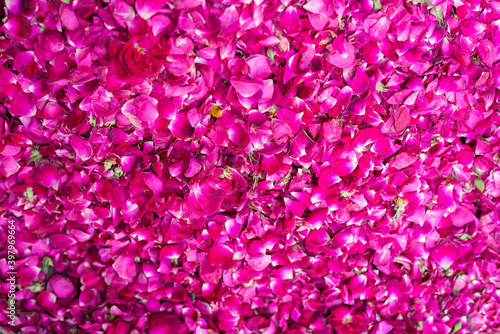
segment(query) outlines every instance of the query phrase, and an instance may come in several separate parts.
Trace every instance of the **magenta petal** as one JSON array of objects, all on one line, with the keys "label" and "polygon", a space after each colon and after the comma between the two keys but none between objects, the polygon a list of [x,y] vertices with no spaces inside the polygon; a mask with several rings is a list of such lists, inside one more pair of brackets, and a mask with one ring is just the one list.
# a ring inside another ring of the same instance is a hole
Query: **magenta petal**
[{"label": "magenta petal", "polygon": [[289,198],[285,198],[284,200],[286,208],[290,210],[294,215],[299,217],[302,216],[305,210],[305,206],[300,202],[299,201],[295,201]]},{"label": "magenta petal", "polygon": [[71,138],[71,144],[79,158],[83,161],[87,161],[92,155],[92,148],[88,140],[85,139],[75,134]]},{"label": "magenta petal", "polygon": [[329,142],[331,142],[337,140],[341,138],[343,132],[343,128],[342,123],[336,120],[331,120],[322,124],[322,134],[325,139]]},{"label": "magenta petal", "polygon": [[76,244],[76,240],[69,236],[65,234],[59,234],[61,233],[57,234],[53,234],[49,236],[50,243],[52,247],[62,249],[66,249],[75,244]]},{"label": "magenta petal", "polygon": [[149,122],[150,121],[154,121],[159,115],[157,107],[158,102],[154,99],[148,96],[141,95],[137,98],[134,101],[135,113],[137,117],[143,121]]},{"label": "magenta petal", "polygon": [[72,296],[75,291],[75,287],[70,278],[59,274],[54,274],[50,279],[47,285],[48,289],[52,290],[58,298],[68,298]]},{"label": "magenta petal", "polygon": [[462,227],[469,223],[474,221],[475,217],[473,213],[469,210],[463,207],[460,206],[456,208],[456,210],[451,214],[451,218],[454,226]]},{"label": "magenta petal", "polygon": [[359,97],[355,97],[351,102],[348,108],[348,109],[352,114],[357,116],[361,116],[365,114],[366,103],[364,99],[360,99]]},{"label": "magenta petal", "polygon": [[200,269],[200,278],[201,278],[203,282],[208,283],[216,284],[219,282],[222,275],[222,269],[217,267],[211,266],[201,266]]},{"label": "magenta petal", "polygon": [[191,155],[190,156],[186,161],[185,160],[184,167],[185,170],[184,175],[187,177],[192,177],[199,173],[202,169],[202,167],[198,160]]},{"label": "magenta petal", "polygon": [[392,325],[385,321],[382,321],[376,325],[370,333],[373,334],[387,334],[391,332],[394,327]]},{"label": "magenta petal", "polygon": [[122,171],[125,173],[132,171],[136,166],[138,162],[138,157],[136,156],[123,156],[121,159],[121,163]]},{"label": "magenta petal", "polygon": [[247,261],[249,265],[253,270],[257,271],[261,271],[267,268],[271,262],[271,256],[263,254],[259,254],[261,255],[254,256],[252,257]]},{"label": "magenta petal", "polygon": [[278,161],[274,155],[270,155],[272,156],[263,156],[261,162],[261,168],[270,175],[274,174],[279,170],[280,166],[279,162]]},{"label": "magenta petal", "polygon": [[357,164],[351,160],[349,159],[339,159],[334,163],[333,168],[335,173],[339,176],[345,176],[351,173],[356,168]]},{"label": "magenta petal", "polygon": [[[13,65],[13,69],[19,72],[23,72],[32,63],[35,58],[35,55],[33,51],[27,51],[25,52],[21,52],[16,55]],[[0,76],[0,84],[5,84],[1,82],[7,78],[3,75]],[[3,74],[1,70],[0,74]]]},{"label": "magenta petal", "polygon": [[128,136],[126,132],[118,128],[114,128],[110,131],[109,136],[114,144],[119,144],[125,142],[128,138]]},{"label": "magenta petal", "polygon": [[186,201],[187,206],[195,213],[202,216],[207,215],[213,214],[219,210],[221,204],[224,191],[219,189],[215,189],[212,185],[208,184],[201,185],[197,183],[193,183],[190,187],[191,192],[190,192]]},{"label": "magenta petal", "polygon": [[164,188],[162,180],[159,178],[154,174],[150,172],[144,174],[144,181],[147,186],[152,190],[155,196],[157,196],[162,192]]},{"label": "magenta petal", "polygon": [[325,189],[337,183],[341,180],[338,176],[334,171],[335,170],[331,167],[327,167],[322,170],[318,180],[318,184],[320,187]]},{"label": "magenta petal", "polygon": [[182,324],[180,319],[174,315],[163,312],[152,315],[149,319],[148,324],[149,333],[152,334],[177,333],[179,333],[181,328]]},{"label": "magenta petal", "polygon": [[15,16],[10,18],[5,22],[4,26],[7,31],[11,33],[17,37],[22,39],[27,38],[32,34],[33,30],[32,26],[29,20],[22,16]]},{"label": "magenta petal", "polygon": [[297,10],[294,6],[289,6],[283,13],[280,21],[279,22],[280,26],[288,33],[291,34],[296,33],[299,31],[299,27],[300,21],[299,16]]},{"label": "magenta petal", "polygon": [[323,12],[324,14],[325,1],[323,0],[309,0],[303,7],[304,9],[312,13],[316,14],[320,14]]},{"label": "magenta petal", "polygon": [[233,143],[241,148],[243,148],[247,147],[250,142],[250,138],[246,129],[239,123],[232,125],[228,130],[228,134],[229,138]]},{"label": "magenta petal", "polygon": [[138,0],[136,3],[136,9],[139,16],[145,20],[147,20],[154,15],[167,4],[167,0]]},{"label": "magenta petal", "polygon": [[353,45],[344,40],[344,35],[339,35],[341,36],[336,37],[332,43],[332,52],[325,59],[333,65],[343,69],[347,68],[354,64],[356,51]]},{"label": "magenta petal", "polygon": [[126,278],[133,278],[137,275],[136,266],[134,259],[131,256],[123,254],[117,257],[112,266],[115,271],[118,275],[119,277]]},{"label": "magenta petal", "polygon": [[213,266],[219,267],[223,269],[229,269],[233,267],[233,253],[232,249],[227,246],[223,245],[215,245],[208,250],[208,254],[207,259],[209,264]]},{"label": "magenta petal", "polygon": [[367,284],[367,279],[366,275],[359,275],[352,277],[349,281],[347,285],[352,293],[355,294],[363,292]]},{"label": "magenta petal", "polygon": [[403,169],[411,165],[418,160],[417,159],[417,158],[411,154],[404,152],[402,153],[397,155],[396,159],[394,161],[393,165],[394,167],[399,169]]},{"label": "magenta petal", "polygon": [[91,289],[89,290],[85,290],[80,293],[79,297],[79,301],[80,305],[85,307],[90,305],[96,302],[97,298],[97,294],[95,289]]},{"label": "magenta petal", "polygon": [[365,32],[369,34],[373,39],[378,41],[386,39],[387,35],[391,22],[387,16],[378,14],[373,14],[368,16],[364,23]]},{"label": "magenta petal", "polygon": [[81,26],[78,17],[76,14],[76,12],[72,10],[71,6],[62,4],[64,5],[62,7],[61,5],[60,14],[61,20],[65,28],[71,31],[74,31],[82,27]]},{"label": "magenta petal", "polygon": [[11,102],[11,110],[10,108],[11,114],[16,116],[31,117],[36,114],[36,96],[30,93],[26,93],[22,90],[18,90],[14,95]]},{"label": "magenta petal", "polygon": [[22,0],[6,0],[5,3],[6,7],[9,11],[11,13],[16,16],[20,15],[21,14],[20,5]]},{"label": "magenta petal", "polygon": [[318,209],[314,211],[309,215],[308,220],[307,220],[310,225],[317,229],[321,227],[324,223],[325,224],[328,213],[328,208],[323,208],[325,209]]},{"label": "magenta petal", "polygon": [[398,111],[394,118],[395,118],[395,122],[394,125],[395,129],[398,133],[402,131],[409,125],[411,118],[409,109],[405,106],[401,106]]},{"label": "magenta petal", "polygon": [[0,66],[0,85],[7,85],[15,83],[16,81],[15,75],[3,66]]},{"label": "magenta petal", "polygon": [[368,64],[372,64],[375,63],[380,60],[383,56],[383,55],[377,43],[377,42],[372,40],[365,45],[361,48],[361,53],[363,57]]},{"label": "magenta petal", "polygon": [[44,161],[38,166],[34,168],[33,174],[33,178],[34,182],[47,188],[51,187],[54,189],[58,189],[60,181],[59,169],[50,162]]},{"label": "magenta petal", "polygon": [[40,272],[42,270],[38,267],[30,266],[32,267],[22,267],[17,270],[18,278],[18,282],[21,286],[25,287],[31,285]]},{"label": "magenta petal", "polygon": [[57,118],[62,115],[64,111],[62,107],[59,104],[55,103],[47,103],[44,108],[43,110],[43,114],[45,118],[52,119]]},{"label": "magenta petal", "polygon": [[492,43],[492,42],[486,39],[482,39],[478,46],[478,52],[481,59],[484,64],[491,68],[493,65],[495,53],[495,47]]},{"label": "magenta petal", "polygon": [[320,247],[325,245],[330,241],[330,237],[326,231],[322,229],[318,229],[320,230],[314,230],[310,231],[306,239],[306,242],[308,246],[315,247]]},{"label": "magenta petal", "polygon": [[181,113],[176,115],[174,120],[170,123],[169,128],[168,126],[169,129],[175,137],[182,139],[186,139],[192,136],[194,132],[194,129],[189,122],[188,118],[186,113]]},{"label": "magenta petal", "polygon": [[390,152],[391,150],[391,143],[390,139],[386,137],[381,137],[383,138],[378,139],[376,143],[372,146],[371,151],[374,153],[379,154],[383,156]]},{"label": "magenta petal", "polygon": [[442,267],[446,269],[450,268],[451,266],[458,257],[458,252],[455,245],[448,243],[443,243],[431,250],[431,255],[432,259]]},{"label": "magenta petal", "polygon": [[351,100],[351,98],[353,94],[353,89],[348,86],[344,86],[340,91],[336,97],[337,102],[335,106],[339,108],[339,111],[342,111],[342,109],[348,106]]},{"label": "magenta petal", "polygon": [[230,82],[239,94],[240,94],[244,97],[250,97],[254,95],[260,90],[262,89],[264,84],[262,80],[252,80],[241,78],[239,79],[231,78]]},{"label": "magenta petal", "polygon": [[364,147],[373,143],[379,139],[382,135],[380,130],[377,128],[368,128],[360,131],[355,137],[352,142],[352,146],[354,150],[358,151],[362,151]]},{"label": "magenta petal", "polygon": [[474,20],[468,20],[466,21],[462,21],[460,24],[460,30],[462,33],[464,37],[468,37],[473,36],[479,34],[485,30],[485,26],[484,24]]},{"label": "magenta petal", "polygon": [[6,176],[9,176],[15,174],[21,167],[16,161],[13,157],[9,156],[7,157],[5,157],[2,162],[2,166],[6,173]]},{"label": "magenta petal", "polygon": [[261,55],[254,55],[245,60],[250,69],[250,76],[255,79],[263,79],[269,77],[272,73],[271,65],[268,57]]}]

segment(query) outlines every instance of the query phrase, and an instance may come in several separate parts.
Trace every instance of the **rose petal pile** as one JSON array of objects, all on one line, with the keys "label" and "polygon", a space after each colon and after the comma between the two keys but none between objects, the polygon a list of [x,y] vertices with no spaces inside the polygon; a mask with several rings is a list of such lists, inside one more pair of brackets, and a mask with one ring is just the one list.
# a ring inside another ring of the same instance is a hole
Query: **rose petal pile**
[{"label": "rose petal pile", "polygon": [[2,294],[8,294],[7,221],[15,220],[17,257],[16,324],[8,326],[7,299],[0,299],[2,330],[23,333],[104,333],[108,334],[171,333],[313,333],[368,334],[500,333],[500,1],[421,0],[185,0],[6,0],[0,9],[0,265]]}]

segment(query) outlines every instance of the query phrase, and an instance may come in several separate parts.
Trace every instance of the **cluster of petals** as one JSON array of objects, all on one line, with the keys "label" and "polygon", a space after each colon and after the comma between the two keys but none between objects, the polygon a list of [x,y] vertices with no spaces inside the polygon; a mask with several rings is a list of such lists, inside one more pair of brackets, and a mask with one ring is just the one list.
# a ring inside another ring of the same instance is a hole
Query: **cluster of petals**
[{"label": "cluster of petals", "polygon": [[9,294],[8,225],[14,220],[17,276],[15,326],[9,325],[8,299],[0,299],[1,332],[128,334],[192,333],[437,334],[500,334],[500,1],[484,0],[5,0],[0,8],[0,254],[1,293]]}]

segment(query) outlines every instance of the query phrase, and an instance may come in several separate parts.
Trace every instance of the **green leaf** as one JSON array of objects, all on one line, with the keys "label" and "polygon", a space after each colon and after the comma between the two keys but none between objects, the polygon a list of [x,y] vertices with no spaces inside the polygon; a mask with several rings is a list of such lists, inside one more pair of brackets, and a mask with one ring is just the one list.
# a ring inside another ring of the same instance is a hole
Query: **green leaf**
[{"label": "green leaf", "polygon": [[436,18],[439,22],[440,23],[444,22],[443,21],[443,15],[441,6],[437,6],[433,8],[432,7],[431,12]]},{"label": "green leaf", "polygon": [[375,0],[374,3],[374,10],[380,10],[382,7],[380,0]]},{"label": "green leaf", "polygon": [[485,186],[483,181],[480,177],[476,177],[474,181],[474,184],[478,190],[479,189],[482,192],[484,192]]},{"label": "green leaf", "polygon": [[26,191],[23,193],[23,197],[29,201],[32,202],[33,200],[33,189],[31,187],[27,187]]},{"label": "green leaf", "polygon": [[461,183],[463,183],[463,181],[458,178],[455,172],[452,173],[452,178],[453,178],[460,182]]},{"label": "green leaf", "polygon": [[276,54],[273,50],[269,49],[267,49],[267,52],[266,52],[269,59],[270,59],[272,65],[274,62],[274,58]]},{"label": "green leaf", "polygon": [[453,328],[452,333],[454,333],[462,329],[462,325],[461,321],[457,321],[454,325]]},{"label": "green leaf", "polygon": [[114,169],[114,173],[117,178],[120,178],[123,174],[123,172],[121,166],[119,166]]},{"label": "green leaf", "polygon": [[32,149],[30,153],[30,162],[36,162],[42,159],[43,157],[37,149]]},{"label": "green leaf", "polygon": [[480,170],[475,167],[474,166],[475,174],[478,176],[482,176],[480,175],[484,174],[484,172]]},{"label": "green leaf", "polygon": [[70,2],[70,0],[60,0],[64,3],[69,4]]},{"label": "green leaf", "polygon": [[380,82],[377,82],[376,85],[376,90],[379,92],[384,92],[388,90],[388,89],[385,85]]}]

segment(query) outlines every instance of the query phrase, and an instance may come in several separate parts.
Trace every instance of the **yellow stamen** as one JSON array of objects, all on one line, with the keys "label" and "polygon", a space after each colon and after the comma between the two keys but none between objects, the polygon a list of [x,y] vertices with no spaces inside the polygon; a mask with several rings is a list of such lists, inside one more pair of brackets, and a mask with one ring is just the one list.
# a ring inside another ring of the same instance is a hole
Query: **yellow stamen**
[{"label": "yellow stamen", "polygon": [[214,106],[210,108],[210,112],[213,117],[218,117],[222,116],[222,111],[218,106]]}]

